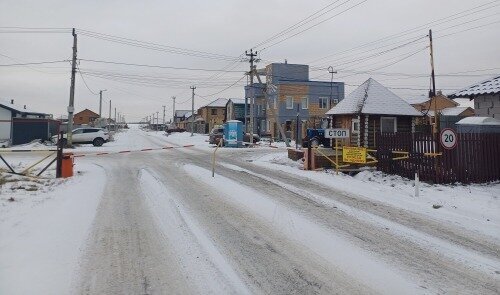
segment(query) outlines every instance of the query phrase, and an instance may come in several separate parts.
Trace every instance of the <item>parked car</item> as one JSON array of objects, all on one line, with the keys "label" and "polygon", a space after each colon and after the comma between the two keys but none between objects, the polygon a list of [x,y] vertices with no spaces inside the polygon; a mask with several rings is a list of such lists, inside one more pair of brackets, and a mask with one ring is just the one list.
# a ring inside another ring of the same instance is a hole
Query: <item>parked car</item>
[{"label": "parked car", "polygon": [[223,138],[224,128],[222,127],[214,127],[209,134],[209,144],[219,144],[219,141]]},{"label": "parked car", "polygon": [[[95,146],[102,146],[105,142],[109,141],[109,131],[99,128],[93,128],[87,127],[89,128],[78,128],[73,130],[72,141],[74,143],[91,143]],[[67,144],[67,134],[64,134],[62,140],[65,147]],[[55,144],[58,140],[58,135],[56,135],[51,138]]]},{"label": "parked car", "polygon": [[306,137],[304,137],[302,141],[302,145],[304,148],[308,147],[310,141],[312,147],[316,147],[320,145],[322,145],[325,147],[330,147],[330,139],[325,137],[324,132],[325,134],[325,129],[321,128],[316,129],[312,128],[308,128],[307,131]]}]

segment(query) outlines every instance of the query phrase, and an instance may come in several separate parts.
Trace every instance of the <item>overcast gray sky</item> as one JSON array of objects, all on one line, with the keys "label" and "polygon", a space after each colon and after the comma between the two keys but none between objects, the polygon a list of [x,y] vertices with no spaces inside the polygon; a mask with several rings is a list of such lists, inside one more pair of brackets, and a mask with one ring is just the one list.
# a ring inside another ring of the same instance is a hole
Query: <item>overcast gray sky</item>
[{"label": "overcast gray sky", "polygon": [[[71,56],[72,37],[69,30],[61,33],[19,33],[20,29],[8,29],[4,27],[73,28],[185,49],[211,53],[211,55],[175,50],[155,45],[155,50],[126,45],[93,37],[78,30],[78,57],[82,59],[186,68],[231,70],[223,73],[200,71],[118,65],[80,61],[79,65],[89,89],[84,85],[81,75],[77,76],[75,103],[76,111],[86,108],[98,111],[98,96],[91,93],[106,88],[104,109],[107,116],[109,99],[130,120],[138,120],[167,106],[167,118],[171,118],[172,96],[177,95],[177,109],[190,109],[190,85],[197,85],[195,103],[197,107],[219,97],[243,97],[244,71],[249,69],[246,61],[232,61],[254,46],[326,7],[306,24],[255,48],[260,51],[260,67],[271,61],[311,64],[311,78],[330,80],[327,68],[330,64],[338,71],[333,80],[346,82],[346,94],[371,76],[402,97],[427,93],[430,69],[427,30],[433,28],[437,88],[446,93],[492,76],[500,71],[500,1],[414,0],[407,1],[385,0],[345,0],[341,1],[267,0],[241,1],[237,0],[191,1],[77,1],[59,0],[37,1],[0,0],[0,64],[69,60]],[[58,116],[65,113],[69,98],[70,74],[70,62],[54,64],[0,67],[0,98],[13,99],[34,109]],[[423,27],[400,36],[391,36],[419,26]],[[241,82],[227,88],[241,78]],[[359,46],[378,40],[364,47]]]}]

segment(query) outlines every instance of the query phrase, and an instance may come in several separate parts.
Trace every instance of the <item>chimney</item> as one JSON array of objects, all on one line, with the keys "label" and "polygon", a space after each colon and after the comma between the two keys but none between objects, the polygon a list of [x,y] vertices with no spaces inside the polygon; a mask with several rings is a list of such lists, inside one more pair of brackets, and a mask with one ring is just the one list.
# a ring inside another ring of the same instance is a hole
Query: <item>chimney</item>
[{"label": "chimney", "polygon": [[287,59],[285,59],[285,64],[287,64]]},{"label": "chimney", "polygon": [[14,99],[11,99],[11,104],[14,104]]},{"label": "chimney", "polygon": [[24,109],[26,109],[26,105],[24,105]]}]

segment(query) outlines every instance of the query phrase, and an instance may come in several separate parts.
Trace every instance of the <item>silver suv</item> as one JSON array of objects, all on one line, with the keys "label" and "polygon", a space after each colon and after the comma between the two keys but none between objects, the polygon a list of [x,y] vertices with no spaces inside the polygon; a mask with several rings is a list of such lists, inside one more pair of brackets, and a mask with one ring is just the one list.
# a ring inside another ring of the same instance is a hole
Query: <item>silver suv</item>
[{"label": "silver suv", "polygon": [[[109,135],[108,131],[100,128],[84,127],[86,128],[78,128],[73,130],[72,141],[74,143],[91,143],[95,146],[102,146],[105,142],[109,141]],[[63,134],[63,145],[66,146],[67,144],[67,134]],[[57,142],[58,138],[58,134],[52,137],[52,142]]]}]

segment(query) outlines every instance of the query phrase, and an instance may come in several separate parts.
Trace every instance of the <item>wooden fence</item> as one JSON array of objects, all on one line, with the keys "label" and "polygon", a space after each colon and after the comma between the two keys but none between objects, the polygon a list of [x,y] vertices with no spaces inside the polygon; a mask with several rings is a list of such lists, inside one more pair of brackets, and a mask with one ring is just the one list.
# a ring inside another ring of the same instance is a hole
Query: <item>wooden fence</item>
[{"label": "wooden fence", "polygon": [[[443,148],[434,141],[432,134],[424,133],[379,133],[376,140],[377,144],[377,169],[386,173],[398,175],[412,179],[417,171],[421,180],[437,183],[481,183],[500,180],[500,134],[458,133],[458,145],[454,149],[448,150]],[[391,151],[401,151],[408,152],[408,159],[394,160],[395,154]],[[438,156],[432,156],[437,153],[442,153]]]}]

